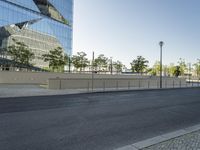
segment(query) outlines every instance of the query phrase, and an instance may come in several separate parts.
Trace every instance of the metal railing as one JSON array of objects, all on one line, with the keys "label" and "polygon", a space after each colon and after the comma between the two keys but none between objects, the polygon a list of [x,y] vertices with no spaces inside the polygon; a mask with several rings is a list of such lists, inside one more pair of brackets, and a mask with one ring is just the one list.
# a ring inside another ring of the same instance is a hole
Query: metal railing
[{"label": "metal railing", "polygon": [[[50,82],[48,83],[54,86],[56,85],[58,86],[53,88],[56,89],[63,89],[67,90],[68,89],[72,89],[84,91],[88,92],[103,91],[111,91],[126,90],[153,89],[160,89],[160,82],[159,80],[145,79],[120,79],[114,79],[110,78],[104,79],[96,79],[92,81],[92,79],[79,79],[81,78],[73,79],[62,79],[58,78],[56,79],[52,79],[53,82]],[[187,82],[184,80],[180,79],[176,78],[178,79],[164,80],[163,83],[162,89],[175,88],[185,88],[196,87],[200,87],[200,82]],[[57,83],[56,81],[57,79]]]}]

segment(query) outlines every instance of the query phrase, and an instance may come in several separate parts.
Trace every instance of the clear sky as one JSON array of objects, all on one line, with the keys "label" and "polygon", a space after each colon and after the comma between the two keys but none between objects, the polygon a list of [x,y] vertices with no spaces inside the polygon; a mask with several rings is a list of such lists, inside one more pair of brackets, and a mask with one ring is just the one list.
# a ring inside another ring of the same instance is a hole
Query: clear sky
[{"label": "clear sky", "polygon": [[171,62],[176,63],[180,57],[185,59],[188,62],[195,62],[200,56],[200,0],[74,0],[74,31],[73,48],[74,54],[79,51],[85,51],[91,59],[92,55],[92,51],[94,51],[96,56],[99,54],[104,54],[108,57],[113,57],[113,59],[122,61],[127,67],[130,67],[130,62],[139,55],[141,55],[150,61],[150,66],[157,60],[159,60],[159,47],[158,42],[162,39],[165,43],[163,50],[163,63],[168,64]]}]

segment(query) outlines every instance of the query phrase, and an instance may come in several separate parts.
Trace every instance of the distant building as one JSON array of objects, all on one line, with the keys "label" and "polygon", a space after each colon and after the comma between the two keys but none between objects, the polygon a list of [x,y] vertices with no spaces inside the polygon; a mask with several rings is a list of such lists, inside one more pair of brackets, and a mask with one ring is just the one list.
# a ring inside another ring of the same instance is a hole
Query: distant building
[{"label": "distant building", "polygon": [[0,48],[6,48],[13,44],[14,44],[12,39],[15,39],[20,42],[24,42],[31,50],[35,54],[35,58],[32,62],[35,66],[43,68],[48,66],[48,63],[43,61],[42,55],[57,47],[62,47],[65,53],[71,56],[72,52],[72,36],[73,14],[73,0],[0,0]]}]

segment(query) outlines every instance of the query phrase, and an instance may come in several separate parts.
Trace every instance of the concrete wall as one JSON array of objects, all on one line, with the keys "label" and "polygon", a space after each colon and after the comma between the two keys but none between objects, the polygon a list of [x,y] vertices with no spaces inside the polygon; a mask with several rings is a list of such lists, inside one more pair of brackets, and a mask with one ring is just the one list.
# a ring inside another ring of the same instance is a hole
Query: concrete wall
[{"label": "concrete wall", "polygon": [[[47,84],[49,78],[57,78],[55,77],[70,79],[75,79],[79,78],[84,79],[88,79],[92,77],[92,75],[90,74],[75,74],[57,73],[39,72],[20,72],[4,71],[0,71],[0,83],[17,84],[17,83],[22,84]],[[148,78],[145,76],[121,75],[100,75],[94,74],[95,78]]]},{"label": "concrete wall", "polygon": [[[17,72],[5,71],[1,71],[0,74],[0,84],[48,84],[49,88],[52,89],[84,89],[88,88],[91,89],[92,87],[92,75],[90,74],[69,74],[59,73],[37,72]],[[112,75],[94,74],[94,78],[93,85],[94,88],[127,88],[131,87],[140,88],[155,88],[159,87],[159,77],[140,76],[132,75]],[[185,79],[173,78],[164,77],[163,80],[163,87],[172,87],[173,85],[180,86],[185,86],[186,84]]]}]

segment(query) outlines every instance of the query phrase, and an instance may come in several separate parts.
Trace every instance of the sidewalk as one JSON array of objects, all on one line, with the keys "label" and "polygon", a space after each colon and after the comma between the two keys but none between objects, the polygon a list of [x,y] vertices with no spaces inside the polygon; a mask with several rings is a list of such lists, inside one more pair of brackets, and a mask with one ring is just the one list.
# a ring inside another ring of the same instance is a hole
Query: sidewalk
[{"label": "sidewalk", "polygon": [[128,145],[124,147],[115,150],[200,150],[200,124],[198,125],[183,129],[177,131],[162,135],[149,139],[135,143],[131,145]]},{"label": "sidewalk", "polygon": [[142,149],[143,150],[200,150],[200,130],[194,132],[175,138],[161,143]]},{"label": "sidewalk", "polygon": [[[69,89],[55,90],[47,89],[46,86],[48,85],[37,85],[15,84],[17,85],[11,84],[0,84],[0,98],[13,97],[19,97],[38,96],[42,96],[57,95],[76,94],[81,93],[85,93],[92,92],[92,89]],[[108,88],[104,89],[100,88],[98,89],[94,89],[93,92],[104,92],[119,91],[144,90],[156,90],[160,89],[156,87],[149,88],[145,88],[141,87],[141,88],[136,87],[133,87],[129,88]],[[163,90],[166,89],[173,89],[178,88],[180,87],[175,87],[173,88],[163,88]],[[181,87],[184,88],[190,88],[188,87]]]},{"label": "sidewalk", "polygon": [[36,96],[54,95],[55,95],[74,94],[87,92],[84,90],[66,90],[50,90],[43,86],[37,85],[23,85],[17,84],[19,85],[5,84],[0,84],[0,98],[11,97],[19,97]]}]

